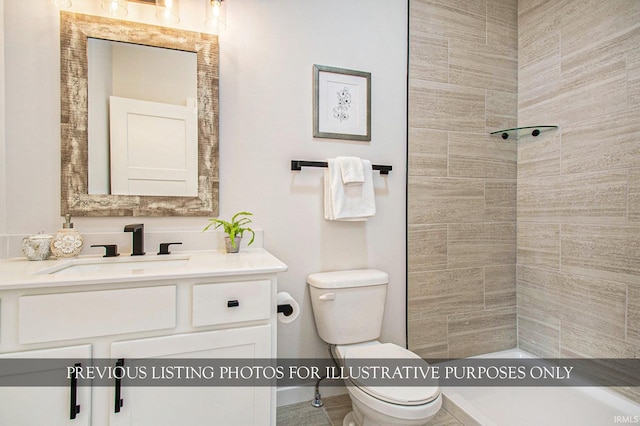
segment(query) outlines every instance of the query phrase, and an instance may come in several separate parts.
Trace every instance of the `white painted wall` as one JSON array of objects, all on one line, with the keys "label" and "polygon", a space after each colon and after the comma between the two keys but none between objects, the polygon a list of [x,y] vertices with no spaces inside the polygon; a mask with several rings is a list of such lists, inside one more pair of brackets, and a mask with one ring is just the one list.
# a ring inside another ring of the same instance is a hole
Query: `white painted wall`
[{"label": "white painted wall", "polygon": [[[264,246],[289,265],[289,271],[280,275],[279,288],[289,292],[301,302],[303,313],[298,321],[278,328],[278,356],[282,357],[325,356],[326,348],[316,334],[305,278],[310,273],[327,270],[372,267],[390,272],[391,281],[382,339],[405,344],[405,199],[407,2],[380,0],[330,0],[309,2],[297,0],[232,0],[228,2],[227,31],[220,36],[220,150],[221,163],[220,216],[227,217],[240,209],[255,212],[255,226],[264,229]],[[56,11],[41,0],[10,1],[5,4],[7,207],[6,232],[15,238],[41,230],[55,232],[61,225],[59,198],[59,19]],[[372,142],[366,143],[312,138],[312,64],[318,64],[372,72]],[[320,160],[340,155],[355,155],[395,167],[387,179],[374,175],[378,214],[367,223],[326,222],[322,217],[322,169],[289,170],[291,159]],[[147,232],[198,232],[207,221],[203,218],[143,218]],[[120,236],[123,225],[138,218],[73,218],[80,232]],[[14,244],[9,255],[20,254]]]},{"label": "white painted wall", "polygon": [[0,258],[6,257],[7,246],[6,237],[6,169],[5,146],[5,85],[4,70],[5,66],[4,55],[4,0],[0,0]]},{"label": "white painted wall", "polygon": [[[286,0],[267,2],[259,0],[243,0],[228,2],[228,29],[221,37],[221,204],[223,212],[247,207],[255,213],[265,230],[265,246],[289,265],[289,272],[282,276],[279,286],[301,301],[304,312],[299,321],[279,328],[278,355],[282,357],[306,357],[326,354],[325,346],[317,338],[305,281],[306,275],[319,271],[372,267],[388,271],[392,279],[388,300],[388,314],[385,320],[384,338],[404,345],[405,301],[405,250],[406,42],[406,4],[399,2],[390,8],[389,2],[365,0],[309,2]],[[372,72],[372,142],[364,143],[312,138],[312,67],[317,64]],[[327,222],[322,217],[322,170],[310,168],[295,173],[288,170],[291,159],[320,160],[338,155],[352,155],[368,158],[377,163],[394,165],[394,171],[385,179],[375,173],[377,216],[366,223]]]}]

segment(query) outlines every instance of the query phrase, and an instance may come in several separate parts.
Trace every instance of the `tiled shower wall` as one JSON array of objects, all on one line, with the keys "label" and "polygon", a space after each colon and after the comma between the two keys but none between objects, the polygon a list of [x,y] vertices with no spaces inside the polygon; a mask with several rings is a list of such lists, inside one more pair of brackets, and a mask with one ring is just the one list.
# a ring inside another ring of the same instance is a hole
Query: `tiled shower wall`
[{"label": "tiled shower wall", "polygon": [[519,0],[519,45],[518,124],[558,124],[561,130],[535,138],[521,139],[518,144],[517,256],[518,329],[519,347],[538,355],[552,357],[640,357],[640,2],[636,0],[601,1],[597,0]]},{"label": "tiled shower wall", "polygon": [[516,145],[488,135],[490,131],[517,125],[517,0],[410,0],[410,5],[408,241],[408,347],[423,357],[461,357],[516,347]]},{"label": "tiled shower wall", "polygon": [[[609,2],[577,0],[463,1],[410,0],[409,175],[409,252],[408,327],[409,347],[424,357],[461,357],[516,346],[516,226],[517,222],[517,345],[540,356],[640,357],[640,2],[632,0]],[[517,124],[522,125],[557,124],[561,130],[518,140],[516,197],[516,144],[488,138],[487,132]]]}]

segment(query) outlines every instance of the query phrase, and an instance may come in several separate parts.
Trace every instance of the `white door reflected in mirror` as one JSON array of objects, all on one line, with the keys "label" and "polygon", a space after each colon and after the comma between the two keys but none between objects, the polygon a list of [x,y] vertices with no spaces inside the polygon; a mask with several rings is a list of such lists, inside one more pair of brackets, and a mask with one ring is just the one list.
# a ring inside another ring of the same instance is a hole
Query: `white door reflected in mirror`
[{"label": "white door reflected in mirror", "polygon": [[111,194],[118,195],[185,196],[197,196],[197,108],[193,98],[190,106],[183,106],[137,100],[112,96],[110,102]]},{"label": "white door reflected in mirror", "polygon": [[88,120],[89,194],[172,196],[194,196],[198,195],[197,53],[89,38],[87,43],[88,55]]}]

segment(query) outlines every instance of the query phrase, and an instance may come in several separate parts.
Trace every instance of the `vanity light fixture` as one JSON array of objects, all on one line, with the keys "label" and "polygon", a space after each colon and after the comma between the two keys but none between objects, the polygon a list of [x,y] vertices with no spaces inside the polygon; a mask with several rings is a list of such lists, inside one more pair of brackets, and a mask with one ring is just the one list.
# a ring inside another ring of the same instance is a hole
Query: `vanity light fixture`
[{"label": "vanity light fixture", "polygon": [[206,19],[204,23],[205,27],[213,32],[218,33],[226,28],[226,8],[223,4],[224,0],[205,0],[205,15]]},{"label": "vanity light fixture", "polygon": [[175,24],[180,23],[179,8],[179,0],[155,0],[156,10],[156,16],[158,20],[164,23]]},{"label": "vanity light fixture", "polygon": [[72,1],[70,0],[50,0],[50,1],[53,5],[54,6],[59,8],[64,9],[72,7]]},{"label": "vanity light fixture", "polygon": [[101,5],[103,9],[107,11],[110,15],[120,17],[126,16],[128,13],[128,4],[127,0],[101,0]]}]

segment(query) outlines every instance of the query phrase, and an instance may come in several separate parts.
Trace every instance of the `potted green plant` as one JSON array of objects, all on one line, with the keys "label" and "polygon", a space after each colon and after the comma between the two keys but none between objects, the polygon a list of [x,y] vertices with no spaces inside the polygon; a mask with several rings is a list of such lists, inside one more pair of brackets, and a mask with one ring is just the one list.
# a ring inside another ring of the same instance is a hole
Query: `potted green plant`
[{"label": "potted green plant", "polygon": [[214,229],[221,227],[227,235],[225,238],[225,242],[227,253],[236,253],[239,251],[241,240],[245,231],[251,233],[252,237],[248,245],[251,245],[254,241],[255,237],[255,233],[251,228],[246,226],[248,224],[252,222],[250,218],[246,217],[253,214],[249,212],[238,212],[228,221],[216,218],[209,218],[210,223],[203,229],[203,232],[208,230],[211,226],[215,225]]}]

